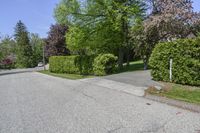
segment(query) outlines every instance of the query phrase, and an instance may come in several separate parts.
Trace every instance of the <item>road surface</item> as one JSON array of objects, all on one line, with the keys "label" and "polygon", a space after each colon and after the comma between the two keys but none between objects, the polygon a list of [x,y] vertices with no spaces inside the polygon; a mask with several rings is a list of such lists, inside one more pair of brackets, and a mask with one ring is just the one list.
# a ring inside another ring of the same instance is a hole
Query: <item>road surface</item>
[{"label": "road surface", "polygon": [[150,70],[145,70],[147,71],[140,71],[126,72],[118,74],[115,74],[103,77],[104,79],[108,79],[114,81],[120,82],[128,84],[131,84],[135,86],[145,87],[154,86],[162,86],[161,84],[152,80],[152,77],[150,73]]},{"label": "road surface", "polygon": [[0,76],[0,133],[145,133],[149,132],[162,133],[200,133],[200,114],[181,109],[171,106],[146,99],[142,97],[138,97],[133,95],[91,83],[78,80],[70,80],[53,77],[34,72],[28,72],[24,73],[19,73]]}]

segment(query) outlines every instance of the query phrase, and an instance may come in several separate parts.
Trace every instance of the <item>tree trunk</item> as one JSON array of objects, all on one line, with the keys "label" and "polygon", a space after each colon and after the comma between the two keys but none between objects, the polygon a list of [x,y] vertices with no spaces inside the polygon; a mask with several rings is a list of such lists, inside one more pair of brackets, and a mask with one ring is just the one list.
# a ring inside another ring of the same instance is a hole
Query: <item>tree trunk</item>
[{"label": "tree trunk", "polygon": [[123,48],[120,48],[119,51],[118,55],[119,53],[118,57],[119,55],[118,60],[118,66],[121,71],[123,68],[123,63],[124,53]]},{"label": "tree trunk", "polygon": [[144,66],[144,70],[147,70],[148,68],[148,60],[147,56],[144,56],[143,59]]},{"label": "tree trunk", "polygon": [[148,63],[146,62],[144,62],[144,70],[147,70],[148,68]]},{"label": "tree trunk", "polygon": [[[123,45],[125,48],[123,49],[126,50],[127,54],[126,58],[126,62],[127,64],[125,65],[129,66],[130,55],[130,51],[129,46],[130,48],[128,41],[128,24],[123,18],[122,20],[122,24],[123,38]],[[124,50],[123,52],[124,55]]]}]

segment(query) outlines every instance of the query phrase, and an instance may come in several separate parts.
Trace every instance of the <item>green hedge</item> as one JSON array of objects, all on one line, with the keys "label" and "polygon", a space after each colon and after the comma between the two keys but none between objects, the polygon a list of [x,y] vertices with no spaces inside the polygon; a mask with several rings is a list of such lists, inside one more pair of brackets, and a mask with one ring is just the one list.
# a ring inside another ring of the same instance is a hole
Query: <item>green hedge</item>
[{"label": "green hedge", "polygon": [[96,55],[92,55],[88,56],[86,55],[84,56],[77,56],[77,58],[75,60],[75,66],[78,67],[79,72],[80,74],[84,74],[88,75],[89,74],[93,74],[93,63],[95,56]]},{"label": "green hedge", "polygon": [[59,73],[71,73],[69,74],[75,73],[79,73],[79,69],[78,68],[75,64],[75,60],[79,57],[77,56],[53,56],[49,58],[49,68],[50,72]]},{"label": "green hedge", "polygon": [[116,58],[113,54],[102,54],[98,56],[97,57],[93,55],[91,56],[54,56],[50,57],[49,62],[49,68],[50,72],[57,73],[61,73],[78,74],[82,74],[87,75],[91,74],[100,75],[105,75],[113,72],[116,65],[117,56]]},{"label": "green hedge", "polygon": [[170,58],[173,59],[172,73],[173,73],[172,79],[175,83],[191,85],[195,85],[199,86],[200,84],[200,38],[196,38],[198,39],[182,39],[171,42],[161,43],[157,44],[151,55],[149,63],[150,67],[151,66],[152,70],[151,74],[155,80],[164,81],[169,81],[169,64]]},{"label": "green hedge", "polygon": [[117,57],[111,54],[101,54],[95,58],[93,67],[94,71],[94,74],[99,76],[103,76],[104,75],[113,73],[115,69],[116,65]]},{"label": "green hedge", "polygon": [[93,61],[95,57],[96,56],[51,56],[49,60],[49,68],[50,72],[58,73],[62,73],[77,74],[93,74]]},{"label": "green hedge", "polygon": [[94,56],[63,56],[51,56],[49,60],[49,68],[50,72],[58,73],[62,73],[77,74],[93,74],[93,67],[92,69],[93,64],[92,63],[94,59]]}]

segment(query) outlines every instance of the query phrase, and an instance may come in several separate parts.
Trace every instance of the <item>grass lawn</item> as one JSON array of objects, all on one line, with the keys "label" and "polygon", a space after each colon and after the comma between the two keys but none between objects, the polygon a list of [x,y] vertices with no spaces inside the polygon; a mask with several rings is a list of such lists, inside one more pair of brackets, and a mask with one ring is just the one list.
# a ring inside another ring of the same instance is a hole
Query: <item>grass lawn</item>
[{"label": "grass lawn", "polygon": [[63,78],[75,80],[78,79],[91,78],[95,76],[84,75],[72,74],[59,74],[50,72],[46,70],[47,71],[40,71],[40,73],[41,73],[53,76]]},{"label": "grass lawn", "polygon": [[147,94],[148,93],[155,95],[161,96],[174,99],[183,101],[191,103],[200,104],[200,87],[194,87],[182,85],[175,84],[169,83],[163,83],[165,84],[165,88],[164,86],[163,89],[159,91],[154,88],[151,88],[151,87],[147,90]]},{"label": "grass lawn", "polygon": [[125,62],[123,69],[123,70],[118,71],[118,73],[124,72],[135,71],[140,70],[144,70],[144,65],[142,60],[138,60],[140,61],[134,61],[130,62],[130,65],[128,66],[127,67]]}]

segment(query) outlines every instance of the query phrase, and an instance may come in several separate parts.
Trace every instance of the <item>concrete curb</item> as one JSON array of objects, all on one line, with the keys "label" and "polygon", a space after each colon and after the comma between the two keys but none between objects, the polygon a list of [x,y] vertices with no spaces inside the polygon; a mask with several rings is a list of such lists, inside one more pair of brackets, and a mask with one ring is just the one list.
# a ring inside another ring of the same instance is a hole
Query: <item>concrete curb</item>
[{"label": "concrete curb", "polygon": [[179,101],[177,100],[171,99],[164,97],[157,96],[148,94],[147,93],[144,97],[144,98],[148,98],[147,99],[163,103],[173,106],[184,109],[188,110],[193,112],[200,113],[200,105],[189,103],[183,101]]}]

